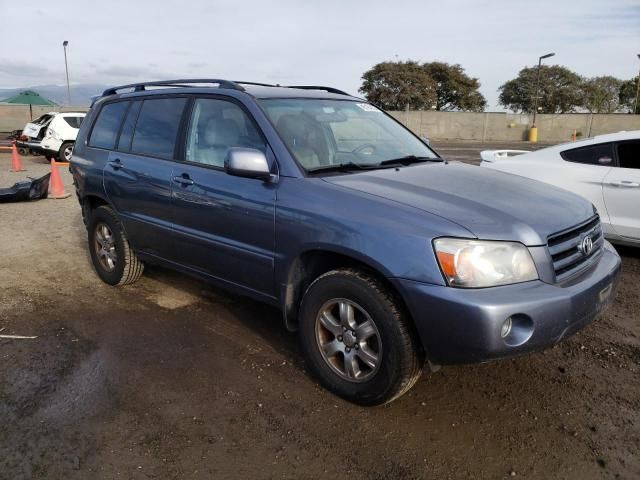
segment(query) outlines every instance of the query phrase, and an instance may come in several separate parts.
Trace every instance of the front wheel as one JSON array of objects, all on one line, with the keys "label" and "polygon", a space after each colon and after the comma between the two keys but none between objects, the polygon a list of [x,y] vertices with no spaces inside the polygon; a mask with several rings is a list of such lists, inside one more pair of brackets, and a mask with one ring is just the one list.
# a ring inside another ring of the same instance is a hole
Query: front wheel
[{"label": "front wheel", "polygon": [[312,370],[327,389],[352,402],[364,405],[376,405],[390,402],[408,391],[421,375],[424,357],[411,325],[391,293],[374,277],[354,269],[342,269],[329,272],[316,279],[307,290],[303,299],[299,320],[299,334],[304,353]]}]

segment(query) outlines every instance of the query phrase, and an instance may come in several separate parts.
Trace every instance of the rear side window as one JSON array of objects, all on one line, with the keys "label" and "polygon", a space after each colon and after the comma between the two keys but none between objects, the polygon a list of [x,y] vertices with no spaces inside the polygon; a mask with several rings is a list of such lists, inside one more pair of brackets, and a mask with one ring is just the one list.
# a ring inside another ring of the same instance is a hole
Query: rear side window
[{"label": "rear side window", "polygon": [[608,166],[613,166],[613,146],[609,143],[596,145],[566,150],[560,153],[564,160],[571,162],[593,165]]},{"label": "rear side window", "polygon": [[640,169],[640,141],[632,141],[618,144],[618,157],[619,167],[624,168]]},{"label": "rear side window", "polygon": [[113,149],[115,145],[116,140],[121,123],[128,106],[128,102],[117,102],[115,103],[107,104],[103,106],[94,125],[89,142],[89,146],[98,148]]},{"label": "rear side window", "polygon": [[118,142],[117,150],[126,152],[130,151],[131,147],[131,139],[132,141],[135,126],[140,110],[142,103],[141,101],[136,101],[131,103],[131,106],[128,111],[124,121]]},{"label": "rear side window", "polygon": [[187,100],[183,98],[144,99],[136,124],[130,151],[136,153],[150,155],[166,158],[173,158],[181,117]]}]

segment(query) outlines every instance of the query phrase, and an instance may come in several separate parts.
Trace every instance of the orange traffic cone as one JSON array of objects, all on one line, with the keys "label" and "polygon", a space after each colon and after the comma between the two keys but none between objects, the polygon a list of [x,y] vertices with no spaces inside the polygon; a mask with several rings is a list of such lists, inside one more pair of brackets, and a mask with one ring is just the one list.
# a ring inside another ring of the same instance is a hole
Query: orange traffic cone
[{"label": "orange traffic cone", "polygon": [[19,154],[17,150],[15,141],[14,141],[11,148],[12,152],[11,151],[12,157],[12,163],[10,171],[12,172],[16,172],[25,171],[22,167],[21,160]]},{"label": "orange traffic cone", "polygon": [[49,187],[49,194],[48,198],[63,199],[68,197],[71,195],[65,191],[61,178],[59,174],[55,160],[51,160],[51,171]]},{"label": "orange traffic cone", "polygon": [[577,137],[577,131],[575,128],[574,131],[571,137],[572,141],[576,141]]}]

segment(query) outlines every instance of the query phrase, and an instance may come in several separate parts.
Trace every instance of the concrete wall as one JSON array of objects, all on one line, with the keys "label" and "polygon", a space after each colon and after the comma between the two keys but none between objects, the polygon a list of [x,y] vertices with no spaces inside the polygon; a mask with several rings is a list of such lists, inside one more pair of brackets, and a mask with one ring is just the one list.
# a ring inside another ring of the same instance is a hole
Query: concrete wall
[{"label": "concrete wall", "polygon": [[[400,111],[389,113],[415,132],[434,140],[462,140],[495,142],[526,141],[531,120],[528,115],[501,113],[480,113],[421,111]],[[616,114],[567,114],[551,115],[537,115],[538,137],[540,142],[558,142],[570,140],[574,129],[584,137],[626,130],[640,130],[640,115]],[[7,132],[23,128],[26,123],[30,121],[29,105],[0,104],[0,132]],[[88,106],[52,107],[33,106],[33,119],[50,111],[88,111]]]},{"label": "concrete wall", "polygon": [[[526,141],[531,123],[527,114],[493,113],[442,112],[434,111],[398,111],[389,113],[417,133],[434,140],[462,140],[496,142]],[[560,114],[556,115],[544,114],[537,116],[538,136],[540,142],[558,142],[570,140],[575,128],[579,138],[624,130],[640,130],[640,115],[618,114]]]},{"label": "concrete wall", "polygon": [[35,119],[44,114],[51,111],[62,112],[84,112],[88,111],[88,106],[32,106],[32,118],[30,118],[30,114],[29,105],[0,104],[0,132],[9,132],[15,130],[21,129],[32,119]]}]

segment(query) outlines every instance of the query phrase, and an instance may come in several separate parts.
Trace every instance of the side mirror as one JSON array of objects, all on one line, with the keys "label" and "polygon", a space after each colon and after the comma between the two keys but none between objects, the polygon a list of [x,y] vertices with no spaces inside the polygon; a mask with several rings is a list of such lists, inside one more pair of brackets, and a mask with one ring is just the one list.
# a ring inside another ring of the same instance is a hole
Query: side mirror
[{"label": "side mirror", "polygon": [[271,175],[265,154],[259,150],[247,148],[230,148],[224,162],[224,169],[227,174],[240,177],[259,179],[266,181],[270,179]]}]

